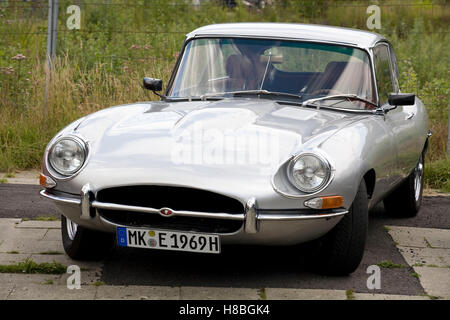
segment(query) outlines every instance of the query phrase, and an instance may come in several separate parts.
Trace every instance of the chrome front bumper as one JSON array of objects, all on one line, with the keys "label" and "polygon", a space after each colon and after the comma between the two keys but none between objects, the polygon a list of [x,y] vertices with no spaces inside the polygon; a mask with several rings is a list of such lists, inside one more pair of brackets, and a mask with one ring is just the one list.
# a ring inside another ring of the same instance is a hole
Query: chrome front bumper
[{"label": "chrome front bumper", "polygon": [[[244,232],[249,235],[258,233],[260,222],[272,222],[314,220],[318,219],[325,220],[340,217],[348,213],[348,210],[342,209],[336,209],[331,212],[323,213],[318,212],[313,214],[308,209],[308,214],[295,212],[291,213],[282,210],[274,212],[274,210],[258,210],[255,198],[251,198],[246,202],[244,213],[240,214],[235,214],[211,212],[184,211],[180,210],[172,210],[172,216],[180,216],[196,218],[222,219],[231,220],[238,220],[244,222]],[[76,196],[60,193],[52,193],[46,188],[39,193],[44,197],[55,201],[59,204],[67,204],[72,206],[79,206],[79,219],[86,222],[98,218],[96,211],[91,209],[102,209],[138,212],[153,214],[160,214],[161,209],[145,207],[133,206],[111,203],[100,202],[93,199],[92,192],[88,183],[82,187],[80,196]]]}]

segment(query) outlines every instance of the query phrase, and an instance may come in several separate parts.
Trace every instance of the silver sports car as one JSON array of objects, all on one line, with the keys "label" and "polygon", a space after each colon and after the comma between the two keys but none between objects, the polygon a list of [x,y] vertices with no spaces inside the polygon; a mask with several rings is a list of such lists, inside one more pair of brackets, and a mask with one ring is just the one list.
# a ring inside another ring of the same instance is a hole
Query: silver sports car
[{"label": "silver sports car", "polygon": [[422,199],[424,160],[429,135],[428,118],[423,104],[414,94],[400,93],[396,58],[391,44],[380,35],[353,29],[299,24],[243,23],[204,26],[188,34],[164,94],[161,79],[144,78],[143,86],[158,95],[162,100],[135,103],[105,109],[77,120],[58,133],[49,143],[44,153],[41,195],[54,201],[62,213],[62,239],[67,254],[74,259],[98,257],[114,246],[187,251],[198,253],[219,253],[225,244],[294,245],[307,242],[318,271],[335,274],[349,274],[357,268],[363,256],[368,224],[368,210],[382,200],[389,214],[411,218],[419,211]]}]

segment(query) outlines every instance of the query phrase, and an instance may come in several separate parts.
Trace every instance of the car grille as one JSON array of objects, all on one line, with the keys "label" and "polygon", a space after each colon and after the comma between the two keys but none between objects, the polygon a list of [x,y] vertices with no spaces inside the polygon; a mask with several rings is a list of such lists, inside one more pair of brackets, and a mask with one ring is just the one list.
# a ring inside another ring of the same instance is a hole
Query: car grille
[{"label": "car grille", "polygon": [[[212,192],[189,188],[179,187],[157,186],[125,186],[105,189],[98,191],[96,200],[100,202],[153,208],[158,209],[166,207],[175,210],[217,213],[240,214],[244,213],[244,207],[238,200],[218,194]],[[230,233],[238,231],[242,226],[243,222],[238,220],[218,219],[191,217],[182,216],[164,217],[157,214],[103,209],[97,209],[100,215],[105,219],[113,223],[128,226],[134,226],[186,231],[220,233]]]}]

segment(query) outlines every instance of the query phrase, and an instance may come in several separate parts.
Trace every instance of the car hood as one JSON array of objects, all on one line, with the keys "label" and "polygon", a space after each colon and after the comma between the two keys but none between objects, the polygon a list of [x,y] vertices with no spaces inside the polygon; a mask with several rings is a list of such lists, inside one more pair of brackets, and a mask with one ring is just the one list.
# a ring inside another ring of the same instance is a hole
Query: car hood
[{"label": "car hood", "polygon": [[152,102],[132,104],[105,109],[84,118],[74,130],[88,140],[90,152],[85,174],[104,175],[106,179],[116,172],[128,172],[121,178],[134,182],[150,180],[154,183],[173,184],[189,184],[186,180],[220,175],[232,179],[237,176],[241,179],[267,179],[288,159],[302,150],[315,148],[337,131],[350,123],[358,120],[361,116],[342,112],[312,109],[282,104],[269,99],[232,98],[216,101],[168,102]]}]

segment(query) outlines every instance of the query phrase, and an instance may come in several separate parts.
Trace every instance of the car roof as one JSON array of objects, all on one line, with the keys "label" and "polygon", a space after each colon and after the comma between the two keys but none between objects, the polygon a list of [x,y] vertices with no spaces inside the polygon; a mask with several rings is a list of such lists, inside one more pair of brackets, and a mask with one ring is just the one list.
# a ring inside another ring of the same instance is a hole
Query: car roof
[{"label": "car roof", "polygon": [[378,34],[361,30],[340,27],[306,24],[282,23],[225,23],[223,24],[214,24],[201,27],[187,34],[187,39],[195,37],[216,36],[226,36],[276,38],[283,38],[297,40],[315,41],[322,42],[335,43],[349,45],[364,48],[368,48],[373,46],[379,41],[386,39]]}]

